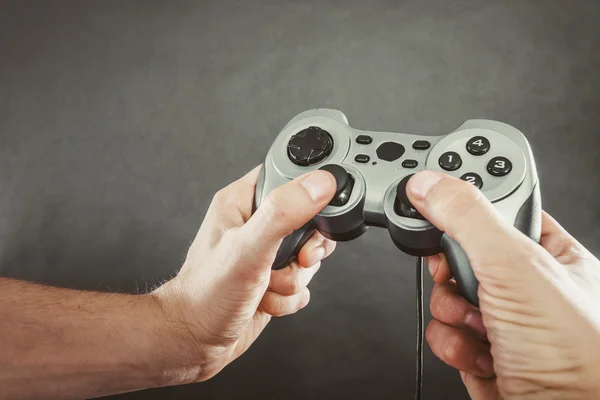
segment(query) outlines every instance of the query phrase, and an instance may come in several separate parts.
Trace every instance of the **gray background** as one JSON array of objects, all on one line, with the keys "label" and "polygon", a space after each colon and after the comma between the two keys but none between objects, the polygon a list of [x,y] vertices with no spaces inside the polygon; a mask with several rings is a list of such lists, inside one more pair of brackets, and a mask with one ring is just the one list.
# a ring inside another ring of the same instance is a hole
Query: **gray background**
[{"label": "gray background", "polygon": [[[598,135],[600,123],[600,5],[596,0],[412,1],[220,1],[209,2],[109,1],[1,1],[0,10],[0,274],[75,288],[132,292],[176,271],[215,191],[261,162],[274,137],[290,118],[306,108],[327,107],[342,109],[356,128],[438,134],[452,130],[467,118],[491,118],[511,123],[527,133],[540,169],[544,207],[594,252],[600,254],[600,195]],[[311,285],[312,305],[294,317],[276,320],[246,355],[208,383],[116,396],[120,399],[284,398],[289,399],[412,398],[414,382],[414,260],[395,249],[385,230],[373,229],[350,245],[342,243]],[[466,397],[457,374],[427,353],[424,392],[427,399]]]}]

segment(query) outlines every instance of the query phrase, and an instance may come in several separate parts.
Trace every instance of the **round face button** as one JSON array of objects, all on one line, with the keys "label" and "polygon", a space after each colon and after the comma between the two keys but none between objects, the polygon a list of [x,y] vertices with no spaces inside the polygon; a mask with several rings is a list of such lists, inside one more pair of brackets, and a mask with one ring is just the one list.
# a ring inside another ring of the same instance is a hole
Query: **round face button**
[{"label": "round face button", "polygon": [[482,136],[475,136],[468,141],[466,147],[469,153],[478,156],[486,154],[490,148],[490,143],[488,139]]},{"label": "round face button", "polygon": [[333,140],[330,134],[321,128],[312,126],[295,134],[290,140],[287,147],[289,159],[296,165],[305,166],[309,166],[317,163],[323,160],[332,152],[333,146]]},{"label": "round face button", "polygon": [[456,170],[462,166],[462,160],[459,154],[455,152],[450,151],[446,152],[440,156],[439,163],[440,167],[448,171],[452,171]]},{"label": "round face button", "polygon": [[482,179],[478,174],[470,172],[461,176],[460,180],[461,179],[472,184],[474,186],[481,190],[483,183]]},{"label": "round face button", "polygon": [[487,170],[491,175],[501,177],[499,176],[504,176],[511,172],[512,168],[512,162],[505,157],[499,156],[491,159],[487,166]]}]

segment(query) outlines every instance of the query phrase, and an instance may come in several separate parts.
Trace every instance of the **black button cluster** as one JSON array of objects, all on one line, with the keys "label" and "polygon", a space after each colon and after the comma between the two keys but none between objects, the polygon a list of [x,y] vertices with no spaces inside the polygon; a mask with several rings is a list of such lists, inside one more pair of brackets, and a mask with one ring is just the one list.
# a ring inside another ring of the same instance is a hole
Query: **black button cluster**
[{"label": "black button cluster", "polygon": [[[405,153],[406,149],[402,144],[395,142],[388,141],[381,144],[377,147],[376,152],[378,158],[384,161],[392,162],[401,158]],[[426,150],[431,147],[431,143],[426,140],[418,140],[412,143],[413,150]],[[368,145],[373,142],[373,138],[368,135],[358,135],[355,140],[359,144],[364,145]],[[418,161],[411,159],[407,159],[402,162],[403,168],[413,169],[418,166]],[[355,156],[354,160],[359,163],[368,163],[370,160],[370,156],[365,154],[359,154]]]},{"label": "black button cluster", "polygon": [[[494,176],[499,177],[509,174],[512,170],[512,163],[507,157],[498,156],[491,159],[487,166],[488,173]],[[475,136],[468,140],[466,146],[467,151],[472,155],[477,156],[482,156],[489,152],[491,145],[489,140],[482,136]],[[459,154],[450,150],[441,155],[439,159],[439,163],[440,167],[447,171],[457,171],[462,165],[462,160]],[[480,189],[483,187],[483,179],[478,174],[471,172],[467,172],[461,176],[461,179],[470,183]]]},{"label": "black button cluster", "polygon": [[[305,151],[302,145],[303,152],[301,159],[307,159],[314,164],[327,156],[328,140],[310,131],[313,127],[308,129],[307,135],[311,135],[310,144]],[[388,141],[381,144],[376,148],[376,153],[379,159],[390,162],[400,159],[405,154],[405,147],[400,143]],[[487,166],[488,174],[499,177],[509,174],[512,170],[512,162],[505,157],[498,156],[491,159]],[[481,156],[487,154],[491,148],[490,140],[483,136],[475,136],[467,141],[466,148],[469,154],[476,156]],[[460,155],[452,150],[442,154],[438,161],[441,168],[447,171],[455,171],[461,168],[463,161]],[[477,173],[467,172],[460,177],[480,189],[483,185],[483,179]],[[427,150],[432,146],[428,140],[415,140],[412,145],[413,150]],[[369,145],[374,141],[371,136],[362,134],[356,137],[356,143],[363,145]],[[419,161],[412,159],[407,159],[402,162],[402,168],[412,169],[417,168]],[[357,154],[354,159],[357,163],[368,163],[372,159],[366,154]],[[294,144],[291,139],[288,150],[292,159],[290,147]],[[330,137],[327,132],[320,130]],[[306,151],[310,153],[306,157]]]},{"label": "black button cluster", "polygon": [[[373,138],[371,136],[367,135],[358,135],[356,138],[356,143],[363,145],[368,145],[372,143],[373,142]],[[355,156],[354,160],[359,163],[368,163],[370,160],[370,156],[365,154],[359,154]]]}]

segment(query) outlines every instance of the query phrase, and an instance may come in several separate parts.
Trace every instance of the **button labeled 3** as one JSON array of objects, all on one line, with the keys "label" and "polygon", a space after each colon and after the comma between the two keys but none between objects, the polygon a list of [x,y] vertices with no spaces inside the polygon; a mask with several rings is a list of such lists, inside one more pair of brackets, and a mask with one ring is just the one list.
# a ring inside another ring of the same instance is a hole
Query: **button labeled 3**
[{"label": "button labeled 3", "polygon": [[504,176],[511,172],[512,168],[512,162],[505,157],[499,156],[491,159],[488,164],[487,169],[490,174],[494,176]]}]

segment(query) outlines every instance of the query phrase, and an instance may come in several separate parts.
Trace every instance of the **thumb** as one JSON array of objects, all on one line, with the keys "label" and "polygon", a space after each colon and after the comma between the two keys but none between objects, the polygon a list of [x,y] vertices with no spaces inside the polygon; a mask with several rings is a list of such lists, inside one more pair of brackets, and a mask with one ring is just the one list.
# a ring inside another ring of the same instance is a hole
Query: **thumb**
[{"label": "thumb", "polygon": [[484,256],[486,261],[493,259],[500,261],[519,252],[520,243],[524,246],[530,245],[529,241],[525,241],[514,227],[506,222],[497,210],[482,193],[479,189],[468,183],[446,174],[429,171],[424,171],[414,175],[407,184],[407,195],[414,206],[433,224],[459,243],[468,256],[472,264],[477,264]]},{"label": "thumb", "polygon": [[274,256],[280,245],[282,239],[308,222],[324,208],[332,199],[336,190],[336,183],[334,178],[329,172],[317,170],[305,174],[273,190],[260,205],[254,214],[240,230],[242,234],[250,243],[246,242],[256,255]]}]

